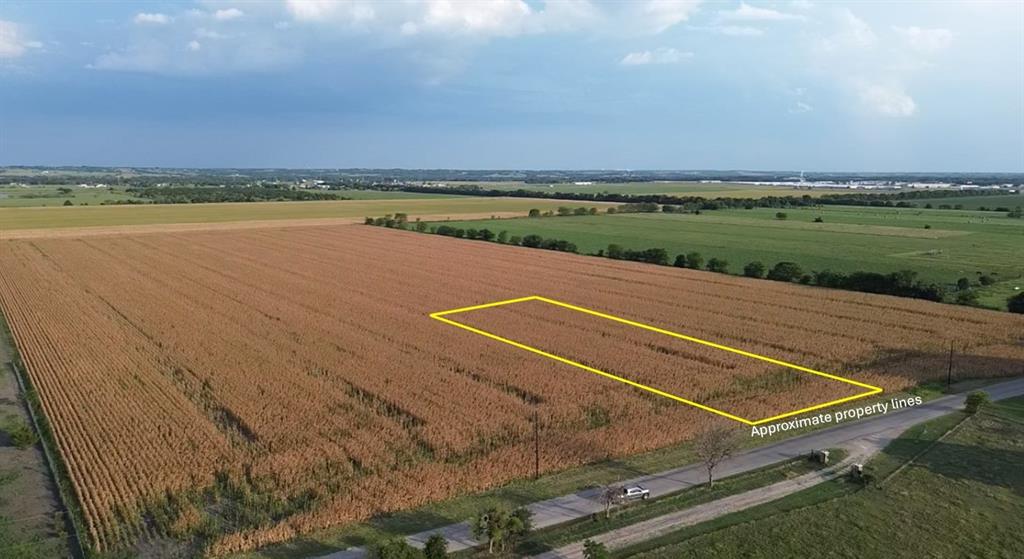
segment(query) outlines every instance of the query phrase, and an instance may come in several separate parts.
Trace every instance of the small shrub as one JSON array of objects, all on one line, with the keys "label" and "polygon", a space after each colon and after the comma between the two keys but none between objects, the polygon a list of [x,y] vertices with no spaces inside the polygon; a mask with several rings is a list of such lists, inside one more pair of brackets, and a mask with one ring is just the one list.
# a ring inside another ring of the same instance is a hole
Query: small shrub
[{"label": "small shrub", "polygon": [[1021,314],[1024,314],[1024,293],[1019,293],[1007,299],[1007,305],[1009,312]]},{"label": "small shrub", "polygon": [[445,538],[439,534],[434,534],[429,537],[425,543],[424,552],[425,559],[444,559],[448,557],[447,546],[447,542]]},{"label": "small shrub", "polygon": [[779,262],[767,273],[767,278],[773,280],[791,282],[800,278],[803,274],[802,270],[799,265],[793,262]]},{"label": "small shrub", "polygon": [[594,429],[606,426],[611,423],[611,418],[608,410],[601,406],[597,405],[592,405],[584,410],[584,414],[589,428]]},{"label": "small shrub", "polygon": [[593,541],[588,539],[584,542],[583,555],[584,559],[609,559],[611,556],[609,551],[603,543]]},{"label": "small shrub", "polygon": [[403,538],[396,538],[376,545],[371,551],[371,557],[378,559],[419,559],[424,556],[422,552],[408,544]]},{"label": "small shrub", "polygon": [[720,273],[727,273],[728,266],[728,262],[725,260],[717,258],[711,258],[707,263],[706,268],[708,271]]},{"label": "small shrub", "polygon": [[691,252],[686,255],[686,262],[688,267],[694,269],[700,269],[704,261],[702,255],[698,252]]},{"label": "small shrub", "polygon": [[969,393],[965,401],[965,410],[967,413],[974,414],[982,407],[986,405],[991,401],[987,393],[982,391],[974,391]]},{"label": "small shrub", "polygon": [[759,261],[754,261],[744,265],[743,274],[748,277],[757,278],[763,278],[766,270],[765,265]]},{"label": "small shrub", "polygon": [[12,444],[19,449],[25,449],[34,446],[38,441],[38,437],[31,427],[26,422],[16,419],[10,419],[0,430],[4,431],[11,440]]},{"label": "small shrub", "polygon": [[970,289],[957,291],[955,298],[956,304],[973,306],[978,304],[979,298],[977,291]]}]

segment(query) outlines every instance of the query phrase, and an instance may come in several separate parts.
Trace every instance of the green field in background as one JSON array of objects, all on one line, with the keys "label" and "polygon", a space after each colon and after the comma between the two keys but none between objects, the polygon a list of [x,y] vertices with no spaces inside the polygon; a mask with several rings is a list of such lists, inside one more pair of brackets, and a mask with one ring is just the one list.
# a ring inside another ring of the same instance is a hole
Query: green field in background
[{"label": "green field in background", "polygon": [[1010,209],[1020,206],[1024,206],[1024,194],[1019,193],[1017,194],[1003,194],[980,196],[958,196],[942,198],[931,198],[914,200],[910,201],[920,207],[930,203],[935,209],[940,205],[963,205],[962,209],[973,210],[983,207],[993,210],[1000,207]]},{"label": "green field in background", "polygon": [[[775,209],[729,210],[706,211],[700,214],[625,214],[571,217],[525,218],[447,223],[457,227],[508,231],[510,235],[538,234],[546,238],[566,239],[576,244],[582,252],[595,252],[615,243],[629,249],[665,248],[673,258],[678,253],[700,252],[705,260],[714,257],[729,261],[729,272],[739,274],[746,263],[757,260],[770,266],[779,261],[795,261],[806,271],[830,269],[839,272],[870,271],[887,273],[907,269],[915,270],[927,281],[951,283],[964,276],[975,282],[980,274],[990,274],[1001,282],[992,288],[1024,287],[1024,221],[989,212],[828,206],[820,208],[785,209],[786,220],[778,220]],[[813,222],[820,216],[822,223]]]},{"label": "green field in background", "polygon": [[[87,204],[92,205],[98,205],[106,201],[113,201],[142,200],[130,194],[121,187],[88,188],[66,185],[47,185],[43,186],[22,187],[14,186],[0,186],[0,207],[62,206],[69,199],[73,205]],[[58,189],[63,187],[72,189],[70,193],[62,193]]]}]

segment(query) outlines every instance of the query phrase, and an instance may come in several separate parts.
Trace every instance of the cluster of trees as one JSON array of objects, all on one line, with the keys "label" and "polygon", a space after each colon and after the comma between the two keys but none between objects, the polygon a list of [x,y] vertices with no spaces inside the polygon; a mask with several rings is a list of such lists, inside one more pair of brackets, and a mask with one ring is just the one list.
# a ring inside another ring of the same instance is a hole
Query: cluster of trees
[{"label": "cluster of trees", "polygon": [[[855,272],[847,274],[828,270],[805,272],[799,264],[789,261],[778,262],[770,268],[760,261],[751,261],[743,266],[742,275],[753,278],[763,278],[775,281],[790,282],[855,291],[894,295],[897,296],[942,301],[946,291],[938,284],[921,282],[914,271],[908,270],[887,274],[871,272]],[[703,256],[698,251],[685,254],[679,254],[673,263],[675,267],[698,269],[721,273],[729,273],[729,264],[727,260],[712,257],[705,263]],[[616,246],[610,245],[609,250]]]},{"label": "cluster of trees", "polygon": [[527,216],[533,218],[559,216],[567,216],[596,215],[599,210],[595,207],[578,207],[574,208],[563,206],[559,206],[555,212],[550,210],[542,212],[538,208],[530,209]]},{"label": "cluster of trees", "polygon": [[159,204],[176,204],[199,203],[276,201],[344,200],[349,199],[333,193],[314,190],[295,190],[288,188],[278,188],[263,186],[228,186],[222,187],[180,186],[168,187],[134,187],[126,189],[126,192]]},{"label": "cluster of trees", "polygon": [[531,512],[523,507],[512,510],[500,507],[494,507],[479,514],[470,521],[470,528],[475,539],[488,543],[488,552],[493,554],[495,550],[504,551],[513,546],[529,533],[532,528]]},{"label": "cluster of trees", "polygon": [[[779,262],[770,268],[760,261],[751,261],[743,267],[742,274],[747,277],[799,283],[833,288],[939,301],[945,298],[945,290],[938,284],[921,282],[914,271],[906,270],[888,274],[869,272],[856,272],[845,274],[828,270],[807,272],[797,263],[787,261]],[[643,250],[625,249],[617,244],[610,244],[606,250],[599,251],[596,255],[615,259],[639,261],[660,265],[669,265],[669,256],[666,250],[661,248],[651,248]],[[706,261],[699,251],[676,255],[672,265],[678,267],[705,270],[718,273],[730,273],[728,260],[712,257]]]},{"label": "cluster of trees", "polygon": [[[640,202],[638,203],[628,203],[609,209],[609,213],[650,213],[659,212],[659,204],[652,202]],[[660,209],[667,213],[671,213],[678,211],[678,207],[670,205],[663,205]]]},{"label": "cluster of trees", "polygon": [[666,250],[662,248],[654,248],[639,250],[625,249],[616,244],[610,244],[606,251],[599,251],[597,255],[619,260],[627,260],[643,262],[660,265],[667,265],[669,256]]},{"label": "cluster of trees", "polygon": [[574,253],[578,253],[578,247],[574,243],[561,239],[547,238],[534,234],[530,234],[523,236],[510,236],[507,231],[503,230],[497,233],[487,228],[480,229],[470,228],[466,229],[447,225],[430,225],[418,219],[410,223],[406,215],[401,213],[377,218],[366,217],[363,223],[370,225],[409,230],[451,237],[485,241],[511,245]]}]

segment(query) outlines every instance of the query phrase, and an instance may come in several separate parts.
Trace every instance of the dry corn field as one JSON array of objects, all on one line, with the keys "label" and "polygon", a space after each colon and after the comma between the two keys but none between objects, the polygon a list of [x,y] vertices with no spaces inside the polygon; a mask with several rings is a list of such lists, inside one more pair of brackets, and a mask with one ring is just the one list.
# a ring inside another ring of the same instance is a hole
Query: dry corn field
[{"label": "dry corn field", "polygon": [[[0,304],[54,433],[84,511],[92,546],[104,551],[152,537],[202,538],[211,554],[247,549],[304,532],[487,488],[533,473],[533,410],[540,416],[542,470],[548,471],[682,442],[715,416],[430,319],[430,312],[537,294],[895,390],[945,375],[949,342],[956,342],[958,376],[1002,376],[1024,374],[1024,317],[1003,313],[446,238],[358,225],[337,226],[3,241],[0,245]],[[753,420],[856,393],[859,388],[553,307],[532,303],[469,312],[452,318]]]}]

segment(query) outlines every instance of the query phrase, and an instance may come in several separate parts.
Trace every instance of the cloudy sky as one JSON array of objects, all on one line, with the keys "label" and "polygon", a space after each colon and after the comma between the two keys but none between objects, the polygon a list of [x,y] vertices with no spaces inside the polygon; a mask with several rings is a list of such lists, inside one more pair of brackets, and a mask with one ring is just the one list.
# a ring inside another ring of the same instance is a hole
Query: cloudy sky
[{"label": "cloudy sky", "polygon": [[551,0],[233,1],[92,3],[7,0],[0,4],[0,164],[290,167],[575,168],[939,171],[1024,171],[1024,2],[748,2]]}]

